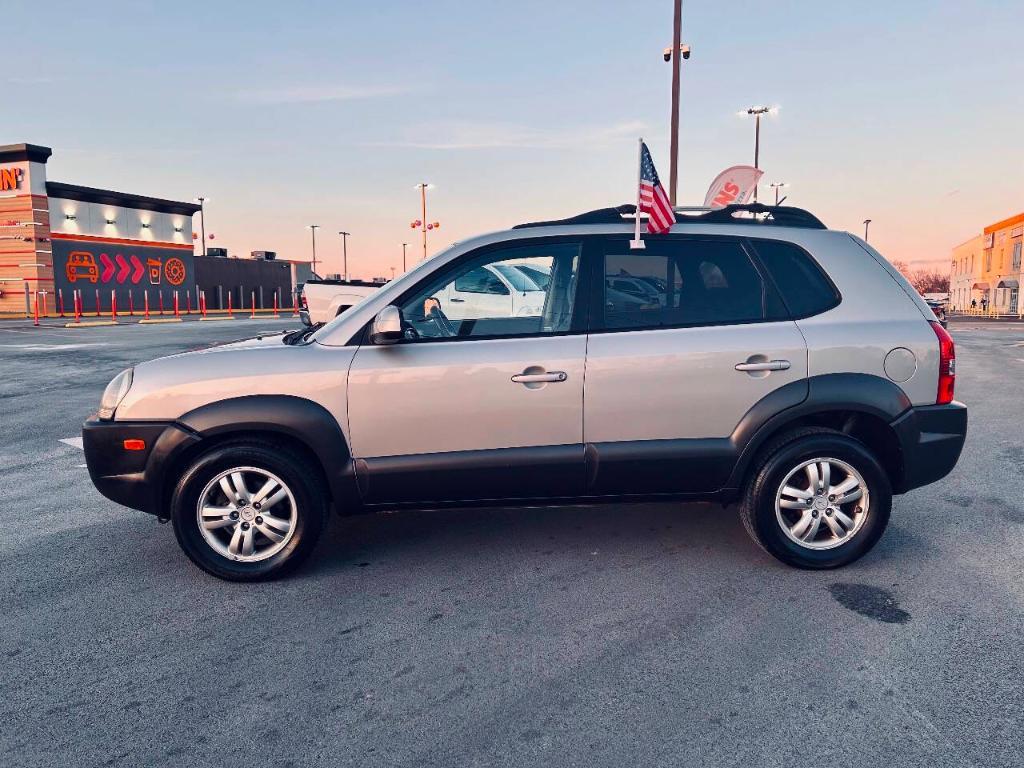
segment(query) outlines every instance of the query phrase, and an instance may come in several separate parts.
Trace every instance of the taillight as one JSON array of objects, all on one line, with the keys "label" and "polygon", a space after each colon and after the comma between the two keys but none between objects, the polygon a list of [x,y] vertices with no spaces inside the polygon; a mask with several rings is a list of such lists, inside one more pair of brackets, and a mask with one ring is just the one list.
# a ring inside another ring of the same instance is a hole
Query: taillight
[{"label": "taillight", "polygon": [[940,354],[938,383],[936,404],[947,404],[953,401],[955,382],[955,346],[952,338],[946,329],[939,322],[930,322],[939,343],[939,350]]},{"label": "taillight", "polygon": [[303,310],[307,310],[308,308],[306,297],[303,292],[300,296],[300,305]]}]

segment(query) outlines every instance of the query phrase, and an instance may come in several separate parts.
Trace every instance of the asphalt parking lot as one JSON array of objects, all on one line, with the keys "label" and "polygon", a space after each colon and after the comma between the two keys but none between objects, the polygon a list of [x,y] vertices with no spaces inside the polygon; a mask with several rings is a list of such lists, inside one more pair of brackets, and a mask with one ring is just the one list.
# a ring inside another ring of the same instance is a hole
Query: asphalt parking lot
[{"label": "asphalt parking lot", "polygon": [[136,361],[295,324],[268,320],[71,330],[0,324],[0,751],[2,766],[452,766],[456,765],[591,766],[1020,766],[1024,747],[1024,384],[1024,324],[955,322],[959,398],[971,406],[968,442],[959,466],[947,480],[896,499],[890,529],[872,554],[845,570],[819,573],[790,570],[766,556],[748,539],[733,509],[692,504],[406,512],[335,521],[308,565],[288,580],[249,587],[217,581],[189,564],[168,527],[106,500],[93,488],[73,439],[112,375]]}]

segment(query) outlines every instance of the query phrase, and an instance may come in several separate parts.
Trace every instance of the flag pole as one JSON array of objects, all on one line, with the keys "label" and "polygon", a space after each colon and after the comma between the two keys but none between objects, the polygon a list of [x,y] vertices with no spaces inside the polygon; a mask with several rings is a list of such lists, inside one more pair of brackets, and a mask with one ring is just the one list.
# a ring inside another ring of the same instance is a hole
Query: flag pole
[{"label": "flag pole", "polygon": [[641,199],[642,161],[643,137],[638,138],[638,155],[637,166],[638,172],[637,176],[636,193],[635,228],[635,232],[634,239],[630,241],[630,249],[645,249],[645,244],[641,237],[641,222],[640,215]]}]

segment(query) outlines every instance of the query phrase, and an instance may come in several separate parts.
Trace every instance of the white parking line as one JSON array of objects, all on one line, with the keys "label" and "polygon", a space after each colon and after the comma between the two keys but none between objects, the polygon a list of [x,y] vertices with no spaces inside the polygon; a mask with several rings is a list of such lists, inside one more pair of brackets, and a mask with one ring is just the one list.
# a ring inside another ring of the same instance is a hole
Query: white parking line
[{"label": "white parking line", "polygon": [[63,438],[58,441],[62,443],[80,450],[84,450],[83,443],[83,437],[71,437],[69,438]]},{"label": "white parking line", "polygon": [[29,352],[52,351],[64,351],[103,346],[109,346],[109,343],[98,342],[92,343],[80,343],[58,344],[46,345],[48,344],[0,344],[0,348],[5,348],[16,349]]}]

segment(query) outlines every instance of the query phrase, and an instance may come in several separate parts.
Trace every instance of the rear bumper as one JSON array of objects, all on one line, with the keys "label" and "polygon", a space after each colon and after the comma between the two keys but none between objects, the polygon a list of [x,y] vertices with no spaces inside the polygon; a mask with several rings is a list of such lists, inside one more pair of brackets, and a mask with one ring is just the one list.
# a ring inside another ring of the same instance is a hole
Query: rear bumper
[{"label": "rear bumper", "polygon": [[[169,457],[189,444],[198,441],[198,437],[187,429],[173,423],[150,422],[103,421],[92,419],[82,425],[83,446],[89,474],[96,488],[106,497],[122,505],[156,515],[164,514],[166,501],[162,493],[165,466]],[[123,445],[126,439],[143,440],[146,447],[142,450],[126,450]]]},{"label": "rear bumper", "polygon": [[946,405],[913,407],[891,424],[900,442],[903,464],[903,475],[893,491],[901,493],[932,483],[948,475],[955,466],[960,456],[967,433],[967,407],[958,401]]}]

